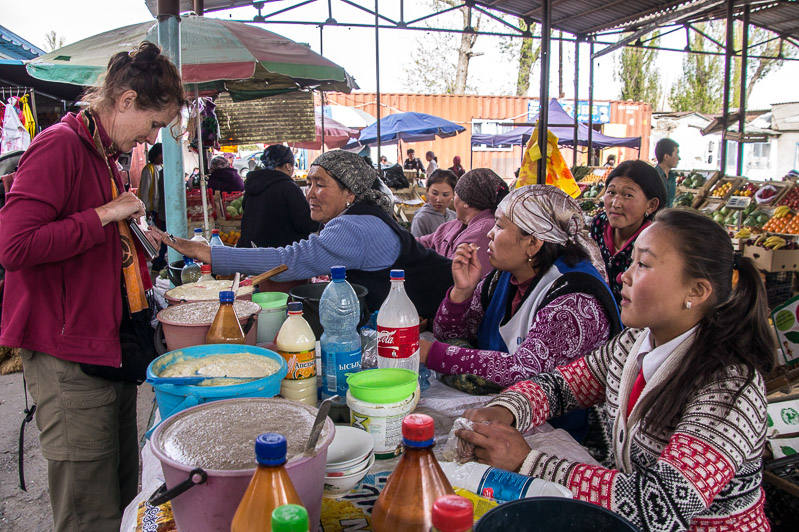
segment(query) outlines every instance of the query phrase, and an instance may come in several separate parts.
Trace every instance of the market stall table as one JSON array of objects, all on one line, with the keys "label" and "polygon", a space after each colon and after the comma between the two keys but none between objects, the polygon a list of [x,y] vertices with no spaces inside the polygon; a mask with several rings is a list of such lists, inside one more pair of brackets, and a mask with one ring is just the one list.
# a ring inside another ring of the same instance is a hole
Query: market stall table
[{"label": "market stall table", "polygon": [[[369,523],[372,508],[389,475],[397,465],[400,457],[388,460],[377,460],[361,483],[345,495],[335,499],[323,498],[321,521],[325,532],[341,531],[353,527],[358,530],[371,530]],[[494,395],[482,396],[470,395],[447,386],[432,377],[430,387],[422,393],[415,412],[429,414],[436,422],[436,444],[435,451],[439,459],[454,421],[466,410],[483,406]],[[142,470],[141,491],[125,510],[120,531],[133,532],[156,529],[147,527],[155,524],[160,519],[158,531],[172,530],[173,521],[169,523],[162,520],[171,518],[171,510],[166,512],[162,509],[169,504],[154,508],[145,502],[164,481],[160,463],[153,454],[148,440],[141,452]],[[598,465],[585,450],[564,431],[556,430],[546,424],[533,430],[525,437],[533,447],[558,454],[562,458],[581,461],[593,465]]]}]

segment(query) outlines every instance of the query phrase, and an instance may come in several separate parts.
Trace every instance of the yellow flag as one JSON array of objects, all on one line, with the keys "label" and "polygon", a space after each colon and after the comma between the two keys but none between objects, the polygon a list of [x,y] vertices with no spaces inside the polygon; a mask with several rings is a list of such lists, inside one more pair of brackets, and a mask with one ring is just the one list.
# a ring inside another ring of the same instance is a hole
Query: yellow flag
[{"label": "yellow flag", "polygon": [[[578,197],[581,191],[576,182],[558,147],[558,139],[552,132],[548,130],[547,141],[547,166],[546,184],[556,186],[574,198]],[[527,145],[516,186],[516,188],[537,183],[538,161],[542,156],[538,143],[539,131],[537,124]]]}]

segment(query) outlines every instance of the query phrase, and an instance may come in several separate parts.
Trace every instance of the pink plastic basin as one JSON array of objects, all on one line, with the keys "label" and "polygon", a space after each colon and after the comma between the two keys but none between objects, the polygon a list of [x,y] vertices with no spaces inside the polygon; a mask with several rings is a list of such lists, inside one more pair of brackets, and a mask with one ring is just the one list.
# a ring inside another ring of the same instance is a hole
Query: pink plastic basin
[{"label": "pink plastic basin", "polygon": [[[229,530],[235,512],[254,473],[255,468],[240,470],[206,470],[207,482],[196,485],[170,501],[178,530],[193,532],[207,530]],[[317,453],[312,456],[299,455],[291,459],[285,466],[296,490],[309,514],[310,532],[316,532],[320,519],[327,450],[335,435],[335,427],[331,419],[326,418],[327,435],[317,444]],[[246,401],[263,403],[263,408],[273,410],[276,416],[290,415],[293,408],[311,408],[301,404],[283,399],[265,398],[240,398],[213,402],[190,408],[170,417],[158,426],[152,436],[151,443],[153,454],[160,460],[167,488],[171,488],[185,481],[194,467],[174,460],[165,453],[162,435],[176,421],[199,412],[203,409],[218,407],[223,404],[232,405]],[[269,427],[252,428],[254,434],[270,431]]]},{"label": "pink plastic basin", "polygon": [[[164,309],[158,313],[157,318],[162,326],[165,341],[168,351],[172,351],[199,345],[203,345],[206,343],[205,339],[212,322],[193,324],[180,323],[168,320],[163,315],[169,309]],[[239,321],[244,329],[250,317],[254,315],[252,323],[245,333],[245,345],[256,345],[257,337],[257,322],[259,313],[255,312],[252,314],[244,315],[239,317]],[[192,305],[201,302],[192,302],[190,303],[181,303],[184,305]]]}]

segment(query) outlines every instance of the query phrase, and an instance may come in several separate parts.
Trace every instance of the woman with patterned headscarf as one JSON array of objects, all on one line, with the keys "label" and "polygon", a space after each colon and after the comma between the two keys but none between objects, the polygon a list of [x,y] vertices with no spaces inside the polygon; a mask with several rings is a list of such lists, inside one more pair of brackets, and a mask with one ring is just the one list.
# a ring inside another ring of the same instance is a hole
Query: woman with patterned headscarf
[{"label": "woman with patterned headscarf", "polygon": [[485,277],[474,245],[460,244],[453,260],[453,285],[436,314],[433,331],[439,340],[466,339],[474,343],[475,349],[450,345],[442,342],[422,342],[421,355],[428,367],[445,374],[473,374],[504,387],[577,359],[604,343],[621,330],[617,307],[604,276],[604,265],[598,248],[583,229],[582,214],[576,202],[558,188],[544,185],[533,185],[515,189],[498,205],[495,224],[489,233],[488,253],[493,270]]},{"label": "woman with patterned headscarf", "polygon": [[484,275],[491,270],[488,253],[488,231],[494,226],[494,213],[499,203],[509,192],[508,186],[501,177],[488,168],[478,168],[467,172],[457,181],[453,203],[457,219],[442,224],[432,233],[418,238],[419,242],[426,247],[433,249],[439,254],[452,259],[458,247],[465,242],[473,244]]},{"label": "woman with patterned headscarf", "polygon": [[160,232],[161,240],[183,254],[211,264],[214,272],[224,275],[239,272],[246,274],[259,274],[282,264],[289,266],[287,271],[273,278],[277,281],[293,281],[330,273],[331,266],[342,265],[347,268],[347,277],[350,282],[364,286],[369,290],[366,301],[370,309],[378,309],[388,293],[390,286],[389,274],[391,269],[405,269],[406,289],[420,316],[431,319],[452,282],[451,262],[418,244],[411,235],[397,224],[392,215],[393,199],[380,189],[380,181],[375,170],[359,155],[335,149],[319,156],[309,168],[307,197],[311,218],[322,225],[322,230],[307,239],[282,248],[231,248],[220,246],[211,247],[201,243],[180,239],[173,241]]},{"label": "woman with patterned headscarf", "polygon": [[291,148],[277,144],[268,147],[261,156],[262,168],[248,173],[245,188],[241,226],[241,236],[238,242],[238,247],[251,247],[252,243],[259,247],[283,247],[305,239],[312,233],[319,229],[319,224],[311,219],[309,205],[301,189],[293,180],[295,159]]}]

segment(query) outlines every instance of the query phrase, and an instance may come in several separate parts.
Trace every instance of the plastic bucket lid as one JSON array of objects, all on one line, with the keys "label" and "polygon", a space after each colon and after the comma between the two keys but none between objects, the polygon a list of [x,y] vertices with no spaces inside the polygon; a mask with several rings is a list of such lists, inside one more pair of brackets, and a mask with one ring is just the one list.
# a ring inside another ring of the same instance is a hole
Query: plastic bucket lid
[{"label": "plastic bucket lid", "polygon": [[259,304],[262,309],[273,309],[283,307],[287,305],[288,294],[280,292],[263,292],[259,293],[253,294],[252,301]]},{"label": "plastic bucket lid", "polygon": [[357,399],[370,403],[385,404],[396,403],[404,400],[412,395],[418,384],[418,378],[415,372],[407,369],[395,368],[381,368],[358,372],[347,378],[347,383],[352,394]]}]

